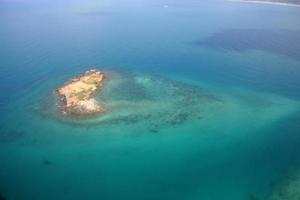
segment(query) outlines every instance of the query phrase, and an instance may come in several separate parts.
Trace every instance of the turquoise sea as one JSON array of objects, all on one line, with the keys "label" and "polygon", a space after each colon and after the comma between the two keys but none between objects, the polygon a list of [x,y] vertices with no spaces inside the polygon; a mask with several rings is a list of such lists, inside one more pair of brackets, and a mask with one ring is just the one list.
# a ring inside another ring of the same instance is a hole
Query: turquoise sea
[{"label": "turquoise sea", "polygon": [[[63,1],[53,0],[0,0],[0,200],[75,200],[79,199],[110,200],[269,200],[274,192],[300,169],[300,8],[296,7],[243,3],[218,0],[87,0]],[[106,72],[110,78],[105,87],[96,97],[110,108],[107,112],[94,118],[80,119],[63,117],[57,112],[55,90],[68,80],[92,67]],[[282,199],[292,200],[283,195]]]}]

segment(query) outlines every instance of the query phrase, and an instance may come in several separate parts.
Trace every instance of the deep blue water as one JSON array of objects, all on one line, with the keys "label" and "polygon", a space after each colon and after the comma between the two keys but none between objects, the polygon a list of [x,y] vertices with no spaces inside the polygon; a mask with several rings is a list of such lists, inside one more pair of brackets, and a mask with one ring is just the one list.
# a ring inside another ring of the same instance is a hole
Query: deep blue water
[{"label": "deep blue water", "polygon": [[[220,1],[139,0],[73,1],[16,1],[0,0],[0,183],[0,196],[13,200],[88,199],[162,199],[245,200],[268,196],[291,174],[300,167],[300,8],[292,7]],[[112,77],[103,91],[96,97],[113,108],[110,112],[91,119],[72,119],[61,117],[56,111],[54,90],[70,78],[92,67],[108,72]]]}]

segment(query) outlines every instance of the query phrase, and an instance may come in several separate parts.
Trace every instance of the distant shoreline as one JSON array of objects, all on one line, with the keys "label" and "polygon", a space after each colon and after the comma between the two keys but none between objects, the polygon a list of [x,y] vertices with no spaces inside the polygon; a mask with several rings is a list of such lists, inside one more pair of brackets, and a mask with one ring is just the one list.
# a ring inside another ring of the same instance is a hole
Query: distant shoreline
[{"label": "distant shoreline", "polygon": [[265,4],[277,5],[284,6],[296,7],[300,7],[300,4],[286,3],[281,2],[267,1],[251,0],[226,0],[229,1],[234,2],[249,3]]}]

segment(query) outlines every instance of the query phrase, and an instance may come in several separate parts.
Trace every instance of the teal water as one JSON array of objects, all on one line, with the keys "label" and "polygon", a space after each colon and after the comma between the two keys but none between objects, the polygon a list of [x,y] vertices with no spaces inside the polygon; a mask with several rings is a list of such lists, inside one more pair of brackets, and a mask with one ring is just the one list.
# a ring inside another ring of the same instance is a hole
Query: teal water
[{"label": "teal water", "polygon": [[[114,0],[98,1],[5,1],[0,2],[0,193],[3,198],[15,200],[90,199],[160,199],[247,200],[271,194],[277,186],[296,169],[300,167],[300,9],[296,7],[236,3],[223,1],[133,0],[118,1]],[[87,70],[92,66],[107,72],[111,77],[104,90],[96,97],[110,107],[109,112],[95,118],[83,119],[64,118],[57,113],[54,90],[72,77]]]}]

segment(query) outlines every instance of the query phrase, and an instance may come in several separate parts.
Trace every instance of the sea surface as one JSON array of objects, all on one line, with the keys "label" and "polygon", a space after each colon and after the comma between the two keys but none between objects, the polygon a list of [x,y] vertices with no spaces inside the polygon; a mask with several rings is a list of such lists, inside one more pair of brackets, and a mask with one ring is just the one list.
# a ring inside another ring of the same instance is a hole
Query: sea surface
[{"label": "sea surface", "polygon": [[[296,171],[300,171],[300,8],[274,5],[251,4],[218,0],[94,0],[58,1],[38,0],[20,1],[0,0],[0,199],[15,200],[78,200],[84,199],[99,200],[243,200],[266,199]],[[104,114],[95,117],[82,119],[62,116],[58,111],[55,90],[73,77],[91,68],[105,71],[109,77],[104,89],[95,97],[109,108]]]}]

